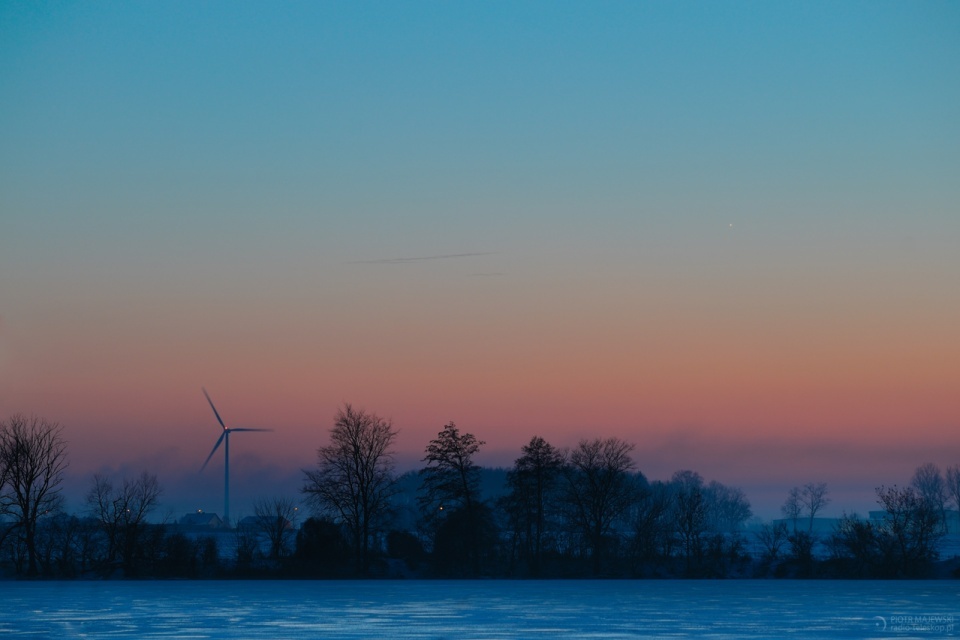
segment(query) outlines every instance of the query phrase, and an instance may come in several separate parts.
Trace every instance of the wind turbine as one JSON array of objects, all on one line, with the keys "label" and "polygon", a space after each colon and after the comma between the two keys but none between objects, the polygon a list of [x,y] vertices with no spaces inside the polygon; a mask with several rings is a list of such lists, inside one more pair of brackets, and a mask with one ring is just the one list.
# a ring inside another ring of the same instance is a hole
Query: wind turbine
[{"label": "wind turbine", "polygon": [[228,428],[224,423],[205,388],[202,388],[203,392],[216,418],[223,430],[221,434],[200,470],[202,472],[205,468],[219,447],[223,442],[225,451],[225,463],[224,467],[225,477],[224,502],[224,522],[229,526],[229,437],[231,432],[263,432],[272,431],[272,429],[256,428]]}]

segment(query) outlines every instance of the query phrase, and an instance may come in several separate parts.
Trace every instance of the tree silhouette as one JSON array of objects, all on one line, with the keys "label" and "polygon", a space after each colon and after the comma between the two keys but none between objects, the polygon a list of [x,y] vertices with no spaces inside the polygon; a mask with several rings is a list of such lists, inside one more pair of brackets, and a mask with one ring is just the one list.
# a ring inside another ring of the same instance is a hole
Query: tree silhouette
[{"label": "tree silhouette", "polygon": [[565,487],[565,499],[570,524],[581,533],[590,550],[594,575],[601,572],[605,538],[610,532],[615,521],[627,512],[639,497],[638,487],[631,473],[635,466],[629,454],[635,446],[616,438],[598,439],[592,440],[583,440],[569,453],[564,467]]},{"label": "tree silhouette", "polygon": [[808,483],[802,487],[793,487],[789,492],[788,497],[781,510],[785,517],[793,522],[793,531],[797,531],[797,520],[806,511],[808,519],[808,526],[807,533],[812,534],[814,520],[818,512],[829,504],[830,500],[827,496],[829,491],[826,483]]},{"label": "tree silhouette", "polygon": [[638,558],[645,564],[658,558],[671,555],[675,538],[675,532],[673,519],[673,497],[671,487],[659,480],[649,484],[642,476],[637,478],[640,495],[639,499],[632,512],[633,536],[633,548]]},{"label": "tree silhouette", "polygon": [[925,463],[916,469],[911,480],[911,485],[920,495],[926,501],[935,508],[941,519],[941,526],[946,526],[946,505],[949,499],[948,487],[938,466],[932,463]]},{"label": "tree silhouette", "polygon": [[801,492],[799,487],[794,487],[789,490],[788,496],[785,502],[781,507],[781,511],[785,518],[791,521],[793,533],[797,531],[797,523],[803,509],[800,496]]},{"label": "tree silhouette", "polygon": [[828,491],[827,484],[822,482],[820,483],[809,483],[804,486],[800,493],[800,502],[802,506],[806,508],[808,515],[808,533],[812,533],[814,520],[817,513],[829,504],[831,500],[827,497]]},{"label": "tree silhouette", "polygon": [[289,554],[289,542],[293,535],[293,523],[296,513],[296,506],[292,500],[280,497],[261,499],[254,504],[254,519],[256,530],[269,541],[270,549],[269,558],[276,563]]},{"label": "tree silhouette", "polygon": [[841,563],[843,575],[860,578],[883,577],[882,557],[880,539],[881,533],[873,522],[862,520],[855,515],[844,515],[836,526],[828,542],[835,559]]},{"label": "tree silhouette", "polygon": [[27,575],[37,575],[39,566],[36,542],[37,525],[39,520],[58,511],[62,504],[61,492],[64,472],[67,466],[66,443],[62,436],[63,429],[59,424],[40,418],[15,414],[5,422],[0,424],[0,476],[4,480],[0,494],[0,512],[13,518],[15,526],[25,546],[27,557]]},{"label": "tree silhouette", "polygon": [[894,569],[895,575],[910,576],[921,574],[938,555],[937,546],[943,535],[940,518],[937,507],[926,500],[912,487],[899,488],[882,486],[877,489],[878,502],[886,512],[881,530],[885,537],[885,548],[889,563]]},{"label": "tree silhouette", "polygon": [[[461,548],[463,560],[470,566],[474,575],[479,574],[481,562],[481,544],[486,538],[482,534],[488,527],[488,509],[482,508],[480,492],[480,467],[473,461],[473,457],[484,443],[469,433],[461,433],[454,423],[450,421],[427,446],[423,460],[427,464],[419,472],[421,479],[421,496],[417,499],[429,528],[433,529],[435,547],[439,536],[442,542],[445,534],[454,533],[465,536],[465,544]],[[456,554],[447,553],[446,561],[457,560]],[[444,528],[444,522],[452,517],[453,521]]]},{"label": "tree silhouette", "polygon": [[769,523],[762,525],[755,535],[764,551],[764,559],[769,562],[774,562],[778,560],[781,548],[787,540],[788,534],[786,523],[782,522],[776,523]]},{"label": "tree silhouette", "polygon": [[421,460],[427,463],[420,471],[422,495],[419,502],[426,514],[435,515],[443,510],[458,507],[469,510],[480,501],[480,467],[473,462],[473,457],[485,443],[469,433],[462,434],[453,422],[449,422],[426,447],[426,456]]},{"label": "tree silhouette", "polygon": [[687,470],[675,472],[670,483],[673,490],[675,527],[683,549],[688,574],[701,565],[703,552],[703,537],[707,530],[708,520],[708,510],[704,494],[703,480],[699,473]]},{"label": "tree silhouette", "polygon": [[516,459],[513,469],[507,474],[508,495],[503,498],[501,504],[504,508],[515,532],[519,537],[521,549],[531,575],[535,577],[540,575],[543,552],[543,542],[548,523],[549,511],[556,508],[555,503],[564,461],[562,454],[541,437],[535,436],[522,449],[523,455]]},{"label": "tree silhouette", "polygon": [[948,497],[959,512],[960,510],[960,465],[954,465],[947,468],[946,473],[946,480],[945,484]]},{"label": "tree silhouette", "polygon": [[125,477],[120,486],[116,487],[109,479],[98,474],[93,477],[93,485],[87,497],[87,502],[106,538],[105,554],[101,560],[101,572],[108,573],[114,561],[120,558],[126,576],[134,575],[137,571],[135,556],[140,545],[145,516],[157,505],[162,492],[157,476],[144,472],[134,480]]},{"label": "tree silhouette", "polygon": [[366,573],[369,567],[370,543],[375,528],[385,514],[395,490],[392,446],[397,433],[389,422],[372,413],[354,409],[349,403],[337,412],[334,426],[330,432],[330,444],[318,449],[318,464],[316,469],[304,471],[307,481],[302,491],[309,496],[319,512],[330,515],[349,529],[359,572]]},{"label": "tree silhouette", "polygon": [[744,492],[736,487],[730,487],[716,481],[712,481],[704,488],[704,495],[706,502],[709,528],[716,533],[726,533],[737,532],[752,515],[750,504]]},{"label": "tree silhouette", "polygon": [[349,544],[341,533],[341,528],[329,519],[311,518],[305,521],[297,533],[294,571],[298,574],[313,577],[341,577],[346,564],[345,559],[349,558]]}]

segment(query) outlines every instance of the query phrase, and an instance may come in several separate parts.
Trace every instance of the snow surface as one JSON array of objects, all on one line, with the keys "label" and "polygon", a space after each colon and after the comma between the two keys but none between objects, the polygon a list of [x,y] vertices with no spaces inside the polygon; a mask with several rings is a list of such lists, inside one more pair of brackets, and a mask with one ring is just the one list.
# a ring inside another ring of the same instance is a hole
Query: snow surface
[{"label": "snow surface", "polygon": [[960,621],[960,581],[823,581],[775,580],[715,581],[490,581],[226,581],[0,582],[0,638],[134,638],[163,639],[254,638],[289,639],[323,638],[530,639],[684,638],[936,638],[960,635],[953,622]]}]

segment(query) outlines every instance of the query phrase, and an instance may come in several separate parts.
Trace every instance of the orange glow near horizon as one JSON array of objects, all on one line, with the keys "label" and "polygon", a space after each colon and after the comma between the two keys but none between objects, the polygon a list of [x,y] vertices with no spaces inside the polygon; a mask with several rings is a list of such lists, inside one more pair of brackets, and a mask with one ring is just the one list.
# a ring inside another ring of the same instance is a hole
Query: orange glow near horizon
[{"label": "orange glow near horizon", "polygon": [[219,429],[201,393],[206,386],[228,426],[275,428],[231,443],[264,487],[281,475],[290,482],[323,444],[338,406],[348,402],[395,421],[403,464],[416,465],[427,442],[450,420],[485,441],[483,464],[508,465],[535,433],[562,448],[585,438],[615,436],[636,444],[637,467],[661,479],[681,467],[757,490],[831,477],[849,485],[906,482],[917,464],[960,464],[960,214],[958,90],[960,4],[872,5],[870,20],[791,3],[693,5],[681,11],[669,3],[591,4],[544,12],[521,3],[356,7],[351,3],[305,3],[285,13],[259,2],[224,17],[216,7],[131,3],[116,11],[91,2],[69,8],[37,3],[2,12],[0,102],[0,417],[32,412],[66,427],[73,471],[165,469],[188,490]]}]

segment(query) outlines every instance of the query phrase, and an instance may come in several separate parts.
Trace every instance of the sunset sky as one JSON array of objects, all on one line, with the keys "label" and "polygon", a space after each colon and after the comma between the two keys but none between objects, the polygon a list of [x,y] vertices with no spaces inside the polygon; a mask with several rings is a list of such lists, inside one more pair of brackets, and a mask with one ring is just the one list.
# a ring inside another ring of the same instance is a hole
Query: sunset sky
[{"label": "sunset sky", "polygon": [[62,423],[69,443],[71,496],[82,496],[93,473],[156,473],[166,489],[164,508],[222,510],[222,457],[197,473],[220,431],[200,389],[205,385],[228,425],[275,429],[232,437],[233,513],[242,516],[256,496],[295,493],[345,401],[393,420],[401,469],[415,468],[425,445],[449,420],[486,441],[480,463],[508,466],[533,434],[564,447],[584,438],[616,436],[634,443],[637,467],[654,480],[684,468],[744,489],[761,515],[775,515],[790,486],[826,480],[835,499],[827,515],[873,508],[874,486],[907,483],[915,466],[960,464],[960,4],[944,2],[383,2],[6,2],[0,4],[0,418],[20,411]]}]

